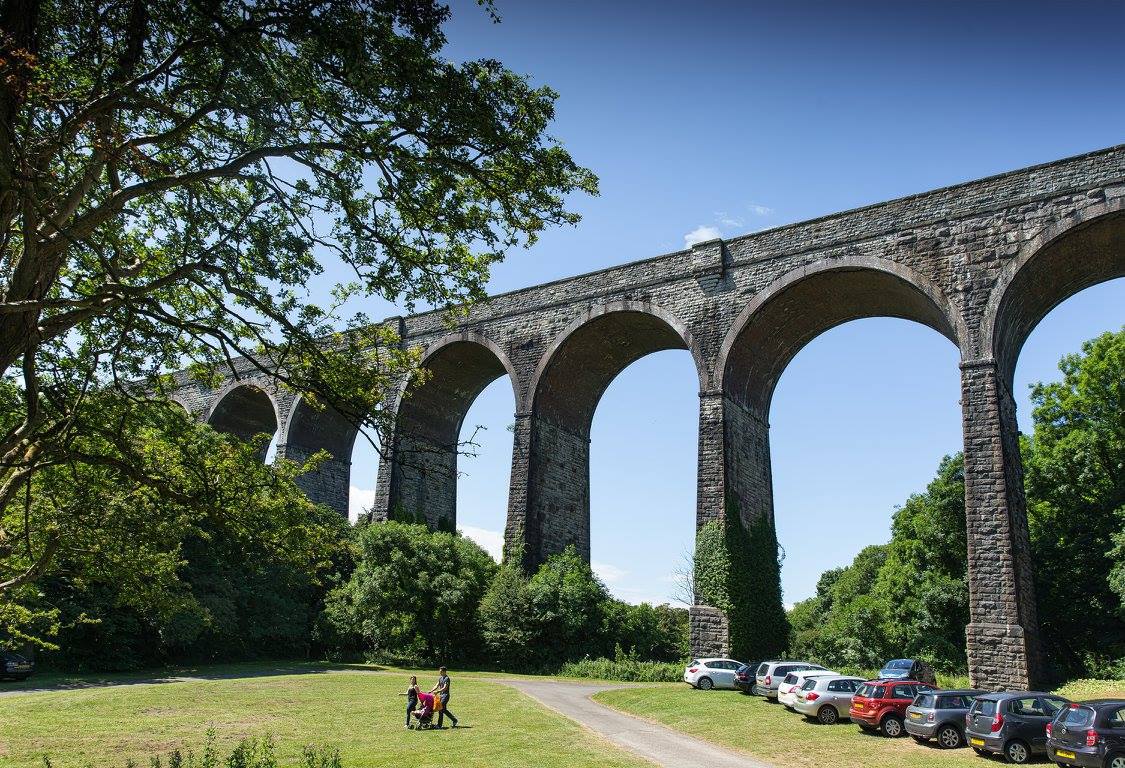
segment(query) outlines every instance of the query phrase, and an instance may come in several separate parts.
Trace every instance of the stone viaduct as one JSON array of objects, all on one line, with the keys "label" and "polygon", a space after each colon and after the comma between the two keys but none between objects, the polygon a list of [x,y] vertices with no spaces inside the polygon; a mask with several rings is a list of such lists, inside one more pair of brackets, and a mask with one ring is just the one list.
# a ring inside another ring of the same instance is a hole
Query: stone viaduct
[{"label": "stone viaduct", "polygon": [[[1041,660],[1012,380],[1017,357],[1030,331],[1057,303],[1093,284],[1125,274],[1125,144],[1112,148],[732,239],[704,242],[678,252],[496,296],[474,308],[454,331],[437,312],[394,319],[405,344],[421,346],[431,378],[398,405],[396,438],[378,478],[375,516],[385,518],[396,509],[422,515],[433,525],[456,522],[456,446],[463,419],[476,396],[492,381],[505,376],[513,388],[516,405],[505,549],[530,568],[571,543],[589,558],[589,434],[594,411],[608,384],[630,363],[657,350],[686,349],[694,360],[699,383],[697,530],[710,522],[774,525],[768,418],[774,386],[794,355],[815,336],[843,322],[874,316],[904,318],[929,326],[960,350],[971,617],[966,633],[971,676],[975,685],[1026,687],[1040,678]],[[278,455],[300,459],[321,448],[335,457],[303,482],[312,497],[347,513],[353,429],[339,416],[315,411],[255,373],[245,373],[215,391],[186,381],[176,399],[219,429],[243,436],[278,432]],[[691,608],[692,645],[698,654],[734,652],[725,611],[702,603]]]}]

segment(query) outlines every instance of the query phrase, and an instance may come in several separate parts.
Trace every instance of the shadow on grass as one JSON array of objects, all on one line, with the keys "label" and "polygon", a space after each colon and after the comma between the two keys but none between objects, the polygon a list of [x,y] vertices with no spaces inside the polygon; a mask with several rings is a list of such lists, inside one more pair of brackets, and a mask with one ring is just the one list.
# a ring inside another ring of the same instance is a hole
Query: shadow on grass
[{"label": "shadow on grass", "polygon": [[5,683],[0,681],[0,695],[45,692],[134,685],[145,685],[208,680],[221,680],[314,674],[344,671],[381,672],[389,668],[380,665],[320,662],[248,662],[234,664],[212,665],[190,665],[123,673],[77,674],[46,672],[24,681]]}]

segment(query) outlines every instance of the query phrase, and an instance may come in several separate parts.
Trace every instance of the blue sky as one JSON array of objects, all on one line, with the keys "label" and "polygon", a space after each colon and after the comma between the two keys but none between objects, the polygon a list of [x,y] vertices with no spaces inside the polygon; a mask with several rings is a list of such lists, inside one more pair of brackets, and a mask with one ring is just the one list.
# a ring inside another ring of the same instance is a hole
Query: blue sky
[{"label": "blue sky", "polygon": [[[693,235],[733,236],[1125,142],[1125,105],[1120,80],[1125,5],[1111,2],[1003,3],[713,3],[497,2],[502,24],[493,24],[474,2],[454,1],[446,55],[455,60],[490,56],[560,92],[554,135],[601,178],[601,196],[571,201],[584,218],[577,227],[552,230],[530,251],[515,252],[493,271],[490,289],[499,292],[680,249]],[[770,413],[776,520],[784,552],[783,585],[787,604],[809,596],[822,570],[848,562],[866,544],[887,540],[892,510],[931,479],[941,456],[961,449],[959,377],[955,347],[932,330],[898,319],[870,319],[847,324],[817,337],[793,361],[779,383]],[[614,593],[629,601],[674,599],[672,572],[693,543],[698,387],[687,353],[671,350],[635,362],[610,386],[595,415],[592,438],[592,560]],[[465,421],[467,431],[481,424],[479,456],[461,461],[458,526],[487,546],[497,548],[506,512],[513,405],[510,386],[501,379],[481,394]],[[1055,309],[1033,333],[1021,356],[1015,379],[1022,427],[1029,428],[1028,384],[1056,377],[1058,359],[1098,333],[1125,324],[1125,279],[1086,290]],[[353,503],[369,500],[377,470],[373,451],[359,442],[353,458]],[[395,314],[393,307],[374,302],[363,309],[375,317]]]}]

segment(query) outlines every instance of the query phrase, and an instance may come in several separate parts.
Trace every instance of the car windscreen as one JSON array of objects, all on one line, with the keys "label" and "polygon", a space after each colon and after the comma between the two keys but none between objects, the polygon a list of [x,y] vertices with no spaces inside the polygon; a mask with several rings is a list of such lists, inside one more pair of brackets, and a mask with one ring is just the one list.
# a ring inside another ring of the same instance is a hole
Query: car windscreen
[{"label": "car windscreen", "polygon": [[816,687],[817,679],[815,678],[808,678],[802,686],[802,690],[806,691],[811,690]]},{"label": "car windscreen", "polygon": [[758,667],[755,674],[759,676],[765,676],[767,673],[770,665],[766,662],[762,662]]},{"label": "car windscreen", "polygon": [[933,708],[935,705],[935,696],[931,694],[918,695],[913,704],[916,708]]},{"label": "car windscreen", "polygon": [[905,670],[909,670],[912,665],[912,660],[906,659],[890,660],[884,667],[884,669]]},{"label": "car windscreen", "polygon": [[791,685],[797,683],[798,676],[793,673],[788,673],[785,678],[783,682]]},{"label": "car windscreen", "polygon": [[880,698],[881,694],[881,686],[865,683],[859,687],[856,693],[856,697]]}]

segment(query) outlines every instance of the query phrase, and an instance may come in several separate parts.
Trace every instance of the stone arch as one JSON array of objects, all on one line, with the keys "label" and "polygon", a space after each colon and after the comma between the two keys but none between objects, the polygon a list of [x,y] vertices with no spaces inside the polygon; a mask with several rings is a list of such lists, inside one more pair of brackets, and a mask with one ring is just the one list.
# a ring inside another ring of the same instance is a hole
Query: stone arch
[{"label": "stone arch", "polygon": [[[207,413],[204,421],[217,431],[232,435],[247,442],[259,434],[276,435],[280,421],[279,408],[273,395],[257,384],[236,380],[221,389]],[[269,445],[263,445],[258,452],[258,457],[264,461]]]},{"label": "stone arch", "polygon": [[279,440],[279,455],[296,462],[306,461],[319,451],[325,451],[329,456],[313,470],[299,475],[295,481],[314,502],[325,504],[344,516],[348,517],[351,476],[351,453],[358,432],[356,419],[350,419],[331,405],[318,408],[310,404],[303,395],[294,401],[282,435]]},{"label": "stone arch", "polygon": [[1005,266],[991,292],[981,323],[982,354],[994,358],[1002,382],[1010,389],[1018,356],[1028,337],[1041,320],[1062,301],[1088,287],[1125,275],[1125,199],[1119,198],[1088,206],[1045,228],[1023,246],[1017,256]]},{"label": "stone arch", "polygon": [[[707,373],[699,347],[687,326],[673,314],[653,303],[631,300],[618,300],[590,306],[564,328],[555,338],[542,356],[530,381],[526,395],[524,409],[535,412],[537,416],[560,415],[567,407],[555,401],[551,374],[581,363],[575,358],[584,354],[587,365],[582,372],[583,388],[580,394],[568,387],[563,396],[572,400],[576,394],[586,398],[577,408],[583,416],[587,413],[591,419],[600,396],[616,376],[633,362],[651,353],[671,349],[685,349],[691,354],[698,373],[701,391],[706,387]],[[584,349],[577,349],[576,344],[586,344]]]},{"label": "stone arch", "polygon": [[960,348],[969,335],[962,317],[935,282],[905,265],[872,256],[818,261],[785,274],[757,293],[731,326],[721,346],[715,373],[715,388],[766,419],[776,383],[793,357],[816,336],[842,323],[869,317],[895,317],[918,322],[936,330]]},{"label": "stone arch", "polygon": [[647,301],[619,300],[588,307],[556,336],[544,353],[530,381],[525,400],[525,412],[530,418],[526,513],[522,527],[509,523],[509,542],[521,535],[525,567],[532,567],[571,544],[588,560],[590,552],[589,444],[593,415],[604,392],[616,376],[633,362],[649,354],[670,349],[682,349],[690,351],[702,387],[707,375],[697,343],[684,323],[668,311]]},{"label": "stone arch", "polygon": [[519,401],[515,369],[506,353],[492,340],[475,331],[461,331],[441,338],[426,349],[421,364],[428,376],[422,383],[412,388],[402,387],[396,405],[396,422],[391,462],[385,462],[380,472],[389,474],[385,495],[386,515],[423,519],[432,527],[455,527],[458,441],[461,427],[471,405],[487,386],[505,374],[510,378],[517,405]]}]

